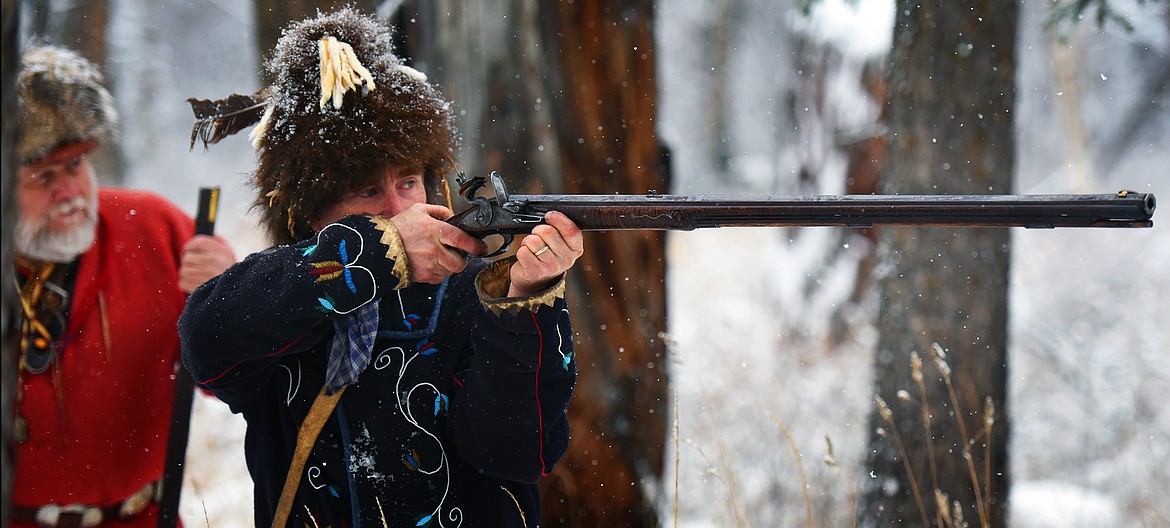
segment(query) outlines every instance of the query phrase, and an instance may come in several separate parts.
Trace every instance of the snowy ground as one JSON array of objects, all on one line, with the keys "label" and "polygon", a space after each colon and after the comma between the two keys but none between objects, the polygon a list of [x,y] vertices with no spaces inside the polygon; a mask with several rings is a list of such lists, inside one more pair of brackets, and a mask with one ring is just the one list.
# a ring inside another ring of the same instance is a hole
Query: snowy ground
[{"label": "snowy ground", "polygon": [[800,491],[803,470],[818,526],[847,526],[859,463],[871,393],[870,353],[863,344],[835,347],[794,338],[779,330],[799,309],[776,302],[777,275],[784,273],[787,242],[780,229],[743,228],[672,234],[669,241],[669,302],[673,392],[678,416],[677,451],[669,455],[669,466],[678,465],[678,472],[670,471],[665,481],[670,489],[663,510],[673,511],[677,504],[681,526],[792,526],[804,524],[805,503]]},{"label": "snowy ground", "polygon": [[211,396],[200,393],[195,398],[189,442],[183,493],[180,502],[180,516],[187,527],[244,528],[253,526],[252,511],[253,487],[244,462],[243,446],[245,423],[240,416],[232,414],[225,404]]}]

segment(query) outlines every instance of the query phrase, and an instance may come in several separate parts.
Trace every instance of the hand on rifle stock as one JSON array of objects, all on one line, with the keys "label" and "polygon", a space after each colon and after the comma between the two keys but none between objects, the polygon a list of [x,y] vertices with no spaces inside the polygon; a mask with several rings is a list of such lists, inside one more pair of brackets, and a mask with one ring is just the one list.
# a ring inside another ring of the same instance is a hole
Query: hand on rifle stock
[{"label": "hand on rifle stock", "polygon": [[228,268],[237,262],[234,252],[225,240],[220,237],[212,235],[195,235],[183,247],[180,258],[179,275],[179,288],[186,293],[190,293],[208,280],[221,274]]},{"label": "hand on rifle stock", "polygon": [[445,221],[453,215],[446,207],[418,202],[389,219],[397,230],[407,256],[410,282],[438,284],[448,276],[461,271],[467,266],[467,254],[476,255],[486,253],[486,244]]},{"label": "hand on rifle stock", "polygon": [[551,211],[544,216],[545,223],[535,226],[530,234],[523,238],[516,254],[517,261],[512,267],[510,273],[511,282],[508,297],[524,297],[540,293],[550,287],[554,281],[569,269],[583,253],[583,233],[576,224],[562,213]]}]

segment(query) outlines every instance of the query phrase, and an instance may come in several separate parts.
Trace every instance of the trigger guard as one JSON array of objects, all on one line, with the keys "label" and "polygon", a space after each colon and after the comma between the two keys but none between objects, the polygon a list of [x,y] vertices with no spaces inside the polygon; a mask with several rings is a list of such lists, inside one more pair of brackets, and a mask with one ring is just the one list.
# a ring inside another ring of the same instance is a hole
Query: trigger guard
[{"label": "trigger guard", "polygon": [[495,250],[489,253],[482,255],[472,255],[473,257],[486,259],[498,256],[508,251],[514,239],[514,235],[510,234],[499,234],[503,239],[502,244]]}]

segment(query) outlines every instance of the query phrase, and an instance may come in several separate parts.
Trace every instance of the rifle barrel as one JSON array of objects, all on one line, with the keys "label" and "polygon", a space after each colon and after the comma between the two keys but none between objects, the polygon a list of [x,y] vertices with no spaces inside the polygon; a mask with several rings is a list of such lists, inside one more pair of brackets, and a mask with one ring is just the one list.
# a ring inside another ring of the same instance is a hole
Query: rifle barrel
[{"label": "rifle barrel", "polygon": [[[584,230],[690,230],[700,228],[740,226],[837,226],[858,228],[880,226],[992,226],[1038,228],[1075,227],[1151,227],[1155,200],[1153,194],[1124,192],[1114,194],[1008,195],[819,195],[815,196],[643,195],[511,195],[508,203],[516,205],[525,213],[541,215],[553,209],[564,213]],[[531,225],[517,225],[503,232],[519,233],[531,231]]]}]

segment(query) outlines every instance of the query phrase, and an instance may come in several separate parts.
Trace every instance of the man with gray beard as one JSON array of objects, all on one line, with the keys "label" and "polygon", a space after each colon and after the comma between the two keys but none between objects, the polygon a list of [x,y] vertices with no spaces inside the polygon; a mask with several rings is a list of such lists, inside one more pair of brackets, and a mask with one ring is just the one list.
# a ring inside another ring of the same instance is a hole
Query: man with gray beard
[{"label": "man with gray beard", "polygon": [[14,527],[57,526],[153,526],[157,522],[156,498],[160,495],[179,348],[176,324],[188,292],[236,262],[231,249],[221,238],[194,235],[193,220],[161,196],[134,190],[100,188],[88,155],[115,131],[117,114],[97,68],[70,50],[35,46],[25,52],[18,84],[21,136],[17,149],[20,165],[17,193],[20,215],[15,234],[15,281],[21,302],[19,378],[15,422],[13,509],[4,513]]}]

